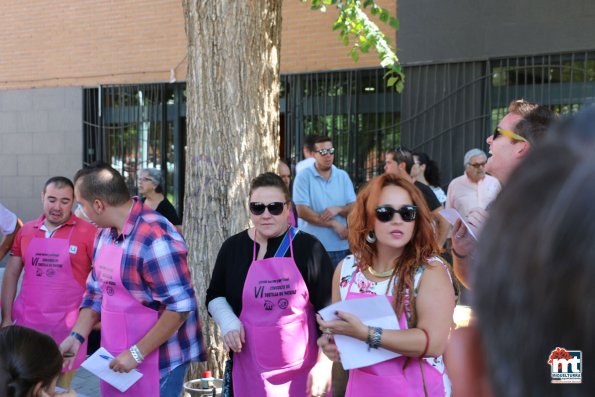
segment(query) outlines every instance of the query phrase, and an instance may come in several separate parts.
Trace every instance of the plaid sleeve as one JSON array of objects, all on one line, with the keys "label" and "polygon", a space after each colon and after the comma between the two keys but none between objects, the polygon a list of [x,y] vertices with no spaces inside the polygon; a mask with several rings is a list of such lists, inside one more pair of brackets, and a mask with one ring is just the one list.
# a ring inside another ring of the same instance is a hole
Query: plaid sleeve
[{"label": "plaid sleeve", "polygon": [[176,239],[166,235],[154,240],[153,239],[147,248],[143,259],[145,270],[144,275],[145,281],[149,284],[153,299],[160,302],[164,305],[166,310],[177,312],[190,312],[197,309],[196,299],[186,258],[187,254],[186,246],[182,239]]}]

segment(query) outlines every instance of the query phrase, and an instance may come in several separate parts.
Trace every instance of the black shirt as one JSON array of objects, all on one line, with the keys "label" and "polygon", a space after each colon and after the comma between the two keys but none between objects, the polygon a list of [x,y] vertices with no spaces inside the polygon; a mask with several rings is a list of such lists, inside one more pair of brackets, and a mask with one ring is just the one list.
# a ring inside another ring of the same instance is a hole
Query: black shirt
[{"label": "black shirt", "polygon": [[441,204],[438,200],[435,194],[430,187],[418,181],[415,181],[415,185],[421,192],[430,210],[433,211],[441,206]]},{"label": "black shirt", "polygon": [[[253,258],[253,241],[246,230],[231,237],[224,242],[218,254],[213,272],[211,281],[206,293],[206,304],[217,297],[225,297],[236,315],[239,316],[242,308],[242,296],[244,284]],[[295,262],[304,280],[309,292],[309,299],[316,311],[327,306],[331,303],[331,294],[333,270],[329,256],[318,239],[307,233],[300,231],[292,241]],[[285,235],[268,240],[265,258],[273,257]],[[291,251],[287,250],[285,257],[291,256]],[[257,243],[257,253],[261,246]]]},{"label": "black shirt", "polygon": [[[158,205],[155,211],[159,213],[167,219],[168,221],[174,225],[181,225],[182,221],[178,215],[176,210],[166,197],[158,204]],[[143,204],[145,201],[145,197],[142,200]]]}]

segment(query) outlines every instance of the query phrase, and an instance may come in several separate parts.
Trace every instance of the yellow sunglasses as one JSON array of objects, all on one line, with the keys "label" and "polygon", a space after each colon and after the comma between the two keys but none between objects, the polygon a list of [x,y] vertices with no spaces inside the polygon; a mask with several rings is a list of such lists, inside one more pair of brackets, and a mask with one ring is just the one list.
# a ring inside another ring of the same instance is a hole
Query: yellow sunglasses
[{"label": "yellow sunglasses", "polygon": [[528,142],[525,138],[519,135],[512,131],[503,129],[499,127],[496,127],[493,133],[492,139],[494,140],[498,138],[498,136],[503,135],[510,138],[511,139],[519,141]]}]

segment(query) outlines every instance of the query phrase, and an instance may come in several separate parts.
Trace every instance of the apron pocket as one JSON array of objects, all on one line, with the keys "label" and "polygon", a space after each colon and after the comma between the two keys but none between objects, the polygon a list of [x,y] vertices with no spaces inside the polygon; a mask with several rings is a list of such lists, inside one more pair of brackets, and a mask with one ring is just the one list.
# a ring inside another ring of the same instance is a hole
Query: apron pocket
[{"label": "apron pocket", "polygon": [[299,365],[304,361],[309,333],[307,323],[304,318],[299,320],[281,325],[268,327],[262,326],[253,328],[250,336],[251,348],[254,352],[255,359],[260,366],[266,369],[279,369]]},{"label": "apron pocket", "polygon": [[130,346],[126,329],[127,320],[126,319],[126,314],[118,312],[113,312],[108,310],[102,309],[101,318],[101,345],[105,347],[112,355],[116,356],[121,352],[128,349]]}]

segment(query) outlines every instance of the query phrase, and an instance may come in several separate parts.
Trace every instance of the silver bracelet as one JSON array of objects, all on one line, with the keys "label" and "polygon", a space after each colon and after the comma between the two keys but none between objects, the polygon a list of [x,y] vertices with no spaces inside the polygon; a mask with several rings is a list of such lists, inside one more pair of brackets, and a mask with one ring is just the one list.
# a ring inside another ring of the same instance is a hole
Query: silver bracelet
[{"label": "silver bracelet", "polygon": [[129,350],[135,361],[139,364],[143,362],[144,360],[144,358],[142,354],[138,348],[137,345],[132,345]]}]

